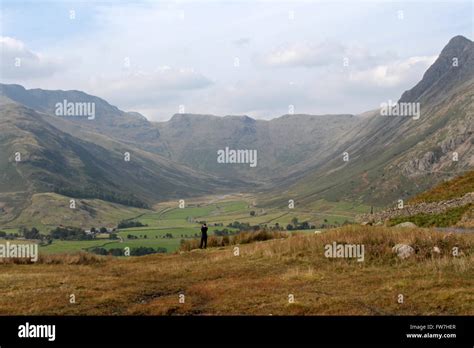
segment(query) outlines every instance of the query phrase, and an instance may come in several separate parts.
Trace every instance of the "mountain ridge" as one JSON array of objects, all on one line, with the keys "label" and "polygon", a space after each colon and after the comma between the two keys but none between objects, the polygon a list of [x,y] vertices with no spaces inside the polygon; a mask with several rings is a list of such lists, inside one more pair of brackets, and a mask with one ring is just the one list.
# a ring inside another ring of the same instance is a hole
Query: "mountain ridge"
[{"label": "mountain ridge", "polygon": [[[261,193],[259,205],[285,205],[289,198],[309,206],[316,200],[323,199],[332,201],[345,200],[386,206],[398,198],[406,198],[474,165],[473,152],[473,116],[472,107],[474,80],[474,44],[469,39],[459,36],[452,38],[419,82],[400,96],[399,103],[420,103],[421,117],[383,117],[378,109],[358,115],[346,114],[326,115],[288,114],[269,120],[254,119],[246,115],[175,114],[167,122],[150,122],[140,113],[123,111],[100,98],[78,91],[47,91],[39,89],[28,90],[18,85],[0,85],[1,105],[8,104],[11,100],[22,105],[22,101],[42,114],[41,119],[74,138],[94,143],[107,150],[128,149],[139,152],[142,159],[151,158],[167,168],[173,168],[167,173],[183,179],[186,184],[193,183],[190,192],[209,192],[209,189],[227,192],[234,190],[255,191]],[[64,98],[73,101],[97,101],[97,118],[91,121],[80,119],[54,116],[53,106]],[[216,160],[218,150],[232,148],[256,150],[258,154],[258,168],[241,165],[221,165]],[[160,193],[151,194],[138,188],[149,203]],[[448,158],[451,152],[457,152],[461,160],[455,163]],[[198,181],[184,179],[186,170]],[[346,163],[342,158],[346,152],[349,159]],[[160,177],[160,181],[169,182],[165,177]],[[132,180],[143,180],[139,175]],[[179,184],[179,180],[174,182],[173,187]]]}]

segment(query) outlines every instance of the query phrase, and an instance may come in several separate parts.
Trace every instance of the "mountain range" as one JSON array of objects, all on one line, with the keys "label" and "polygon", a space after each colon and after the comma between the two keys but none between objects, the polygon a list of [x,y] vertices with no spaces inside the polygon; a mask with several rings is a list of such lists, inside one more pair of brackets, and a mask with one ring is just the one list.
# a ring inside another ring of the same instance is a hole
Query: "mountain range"
[{"label": "mountain range", "polygon": [[[57,91],[25,88],[19,85],[0,84],[0,222],[9,222],[31,203],[31,196],[37,193],[52,192],[70,197],[95,198],[124,205],[146,208],[159,201],[226,192],[253,192],[257,194],[257,205],[285,206],[289,199],[309,208],[314,201],[347,201],[378,206],[390,206],[400,199],[406,199],[444,180],[460,175],[474,166],[473,148],[474,88],[474,43],[465,37],[457,36],[451,39],[417,85],[402,94],[397,104],[419,106],[419,115],[385,116],[380,108],[358,115],[286,115],[270,120],[256,120],[246,115],[221,117],[210,115],[176,114],[168,122],[151,122],[138,113],[122,111],[101,98],[78,91]],[[223,164],[216,161],[218,151],[227,148],[257,150],[258,164],[255,168],[244,164]],[[57,104],[65,101],[75,103],[94,103],[95,118],[57,116]]]}]

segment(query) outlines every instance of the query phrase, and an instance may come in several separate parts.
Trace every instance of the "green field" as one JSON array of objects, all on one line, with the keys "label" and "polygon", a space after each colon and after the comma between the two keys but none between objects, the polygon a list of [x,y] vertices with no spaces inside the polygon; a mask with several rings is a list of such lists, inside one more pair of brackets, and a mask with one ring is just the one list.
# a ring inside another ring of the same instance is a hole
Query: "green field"
[{"label": "green field", "polygon": [[[74,252],[99,247],[107,249],[128,247],[132,249],[137,247],[166,248],[168,252],[175,252],[179,247],[182,239],[199,238],[200,234],[201,221],[207,221],[209,228],[209,235],[213,235],[215,230],[227,229],[232,232],[238,229],[226,227],[235,221],[252,225],[273,226],[277,223],[284,229],[295,217],[300,222],[307,221],[318,229],[324,224],[341,224],[347,221],[352,221],[355,214],[368,208],[353,205],[348,203],[330,203],[322,201],[316,201],[313,208],[298,209],[298,205],[293,209],[271,208],[267,209],[254,206],[249,197],[239,197],[219,201],[209,200],[197,200],[187,203],[185,208],[179,208],[177,202],[168,202],[157,205],[154,210],[128,209],[108,205],[105,210],[109,216],[117,223],[122,220],[129,220],[138,221],[147,226],[126,228],[117,230],[118,240],[113,240],[101,238],[90,241],[65,241],[55,240],[49,245],[40,247],[40,253],[47,254]],[[16,233],[19,229],[7,226],[1,230],[10,233]],[[55,202],[59,199],[54,195],[41,195],[36,199],[54,198]],[[54,226],[53,220],[48,220],[48,225]],[[95,209],[93,201],[87,201]],[[305,230],[305,232],[314,232],[314,230]],[[221,224],[224,226],[214,226],[214,224]],[[105,208],[101,202],[100,208]]]},{"label": "green field", "polygon": [[44,246],[40,246],[39,250],[41,254],[53,254],[71,252],[75,252],[83,250],[87,250],[88,248],[105,246],[107,243],[114,242],[109,240],[97,239],[99,240],[83,241],[68,241],[54,240],[51,245]]}]

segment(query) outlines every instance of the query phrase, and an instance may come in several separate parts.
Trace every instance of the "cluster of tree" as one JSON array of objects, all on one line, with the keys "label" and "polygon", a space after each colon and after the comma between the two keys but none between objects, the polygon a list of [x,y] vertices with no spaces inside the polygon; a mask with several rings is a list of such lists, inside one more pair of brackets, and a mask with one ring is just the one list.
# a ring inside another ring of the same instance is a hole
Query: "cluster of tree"
[{"label": "cluster of tree", "polygon": [[41,234],[39,230],[35,227],[33,227],[29,229],[25,227],[20,227],[19,230],[19,234],[12,234],[8,235],[4,232],[5,233],[4,238],[9,239],[15,239],[19,237],[19,236],[23,236],[26,239],[30,239],[39,240],[41,245],[42,244],[51,244],[52,242],[52,237],[48,235]]},{"label": "cluster of tree", "polygon": [[251,226],[248,222],[244,222],[234,221],[227,225],[227,227],[237,228],[238,230],[243,231],[248,231],[252,230],[256,231],[260,230],[260,226],[258,225]]},{"label": "cluster of tree", "polygon": [[138,239],[138,237],[134,235],[128,234],[127,237],[127,239]]},{"label": "cluster of tree", "polygon": [[123,194],[113,191],[108,191],[98,187],[92,186],[88,186],[78,191],[76,188],[64,186],[62,182],[62,185],[54,186],[52,190],[56,193],[70,197],[77,198],[95,198],[107,201],[140,208],[149,208],[148,204],[135,197],[132,195]]},{"label": "cluster of tree", "polygon": [[158,247],[155,249],[151,247],[142,247],[144,246],[136,248],[135,248],[130,251],[131,256],[140,256],[149,254],[160,253],[166,253],[167,251],[167,249],[163,247]]},{"label": "cluster of tree", "polygon": [[167,233],[162,237],[165,238],[173,238],[173,235],[171,233]]},{"label": "cluster of tree", "polygon": [[215,230],[214,233],[217,236],[228,236],[237,234],[238,232],[227,230],[229,229],[224,228],[223,230]]},{"label": "cluster of tree", "polygon": [[84,230],[80,228],[74,227],[58,227],[56,228],[50,232],[50,236],[54,239],[67,240],[90,240],[94,238],[92,235],[86,234]]},{"label": "cluster of tree", "polygon": [[104,248],[100,247],[95,247],[93,248],[88,250],[91,252],[100,255],[105,255],[120,256],[124,256],[124,250],[119,248],[113,248],[108,250]]},{"label": "cluster of tree", "polygon": [[26,239],[43,239],[44,237],[36,227],[31,227],[33,228],[29,229],[25,227],[21,227],[19,230],[20,235],[21,235]]},{"label": "cluster of tree", "polygon": [[[282,228],[279,224],[278,222],[276,223],[275,224],[275,225],[270,227],[270,230],[274,231],[278,231],[282,230]],[[266,225],[265,226],[266,228]]]},{"label": "cluster of tree", "polygon": [[346,225],[352,223],[347,219],[341,223],[335,222],[331,224],[330,223],[329,224],[327,219],[324,219],[324,223],[320,224],[318,228],[324,229],[325,228],[333,228]]},{"label": "cluster of tree", "polygon": [[123,220],[119,222],[118,227],[119,229],[122,228],[141,227],[145,227],[149,225],[145,224],[142,224],[142,223],[138,221],[128,220]]},{"label": "cluster of tree", "polygon": [[93,227],[89,230],[93,233],[107,233],[108,231],[106,227],[101,227],[97,230],[95,227]]},{"label": "cluster of tree", "polygon": [[294,230],[301,230],[313,229],[317,228],[313,225],[311,225],[306,221],[299,223],[297,218],[295,216],[292,220],[292,224],[288,224],[287,226],[287,230],[289,231]]},{"label": "cluster of tree", "polygon": [[[130,250],[130,256],[141,256],[150,254],[161,253],[166,253],[167,249],[163,247],[154,248],[150,247],[138,247]],[[90,249],[90,252],[100,255],[124,256],[125,256],[125,249],[117,248],[113,248],[108,250],[104,248],[100,247],[97,247]]]}]

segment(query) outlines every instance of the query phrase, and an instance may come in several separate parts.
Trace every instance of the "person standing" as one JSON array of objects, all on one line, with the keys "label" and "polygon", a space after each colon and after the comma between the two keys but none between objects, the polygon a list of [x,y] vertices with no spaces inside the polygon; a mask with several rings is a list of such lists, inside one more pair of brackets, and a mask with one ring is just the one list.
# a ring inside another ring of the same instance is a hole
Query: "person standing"
[{"label": "person standing", "polygon": [[207,246],[207,234],[208,228],[206,224],[207,223],[204,223],[201,228],[201,237],[200,248],[202,249],[204,245],[204,250]]}]

